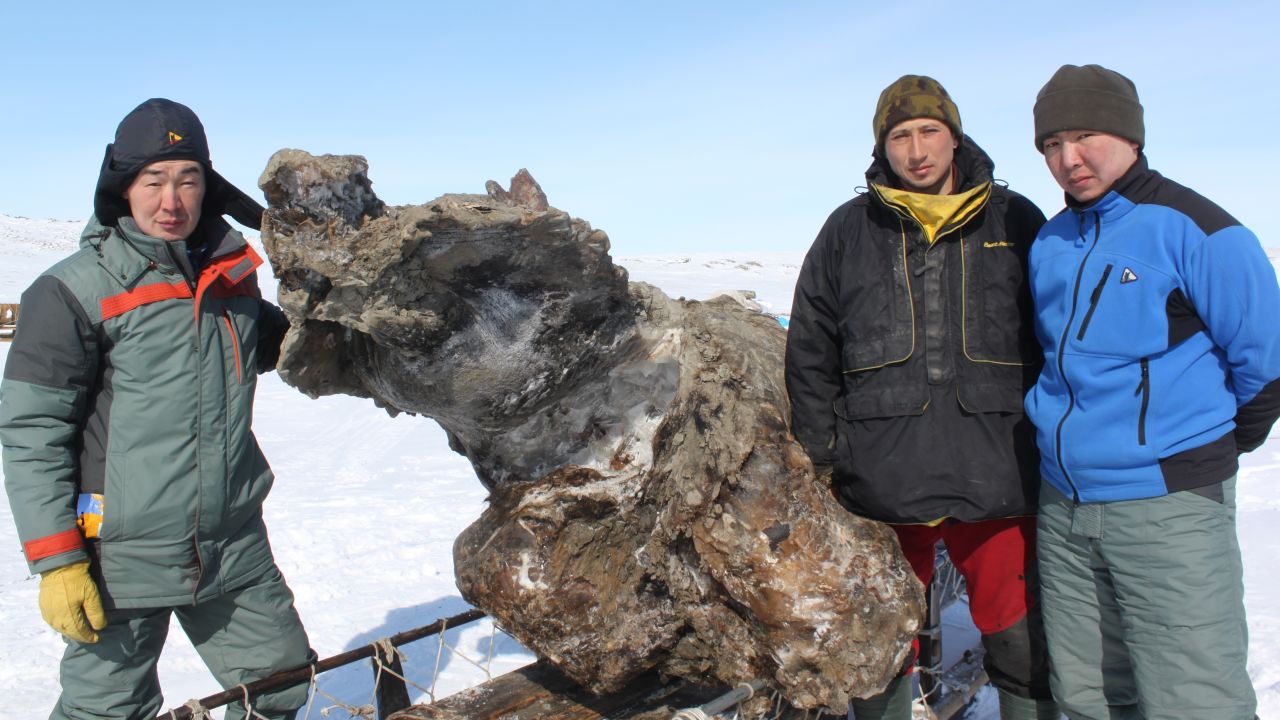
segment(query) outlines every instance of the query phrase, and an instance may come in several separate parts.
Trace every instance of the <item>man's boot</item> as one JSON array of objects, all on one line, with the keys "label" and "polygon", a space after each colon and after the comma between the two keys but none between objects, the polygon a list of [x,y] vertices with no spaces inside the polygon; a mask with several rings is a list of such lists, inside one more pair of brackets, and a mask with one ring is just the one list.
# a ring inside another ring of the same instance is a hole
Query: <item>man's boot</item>
[{"label": "man's boot", "polygon": [[1059,720],[1062,716],[1054,700],[1039,700],[1017,696],[998,688],[998,693],[1000,712],[1000,720]]},{"label": "man's boot", "polygon": [[850,720],[910,720],[912,712],[911,708],[913,689],[912,676],[898,675],[886,688],[882,693],[866,699],[855,699],[850,702]]}]

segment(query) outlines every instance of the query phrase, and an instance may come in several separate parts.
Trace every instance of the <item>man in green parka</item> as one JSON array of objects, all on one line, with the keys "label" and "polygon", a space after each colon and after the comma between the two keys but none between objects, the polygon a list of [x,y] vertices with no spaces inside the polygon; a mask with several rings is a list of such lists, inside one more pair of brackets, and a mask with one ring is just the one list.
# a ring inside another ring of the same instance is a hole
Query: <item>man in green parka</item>
[{"label": "man in green parka", "polygon": [[[203,125],[189,108],[168,100],[152,98],[125,116],[106,152],[94,198],[94,216],[83,233],[80,250],[43,273],[22,296],[22,312],[0,385],[0,434],[6,490],[30,570],[40,575],[41,616],[68,641],[61,667],[62,694],[51,718],[152,718],[161,711],[162,697],[155,668],[173,615],[224,689],[312,661],[307,637],[269,545],[261,509],[274,477],[250,429],[256,374],[273,369],[288,321],[258,291],[255,270],[263,261],[222,216],[258,228],[263,208],[213,171]],[[305,685],[250,699],[255,717],[292,718],[305,699]],[[244,717],[246,708],[233,705],[226,718]]]}]

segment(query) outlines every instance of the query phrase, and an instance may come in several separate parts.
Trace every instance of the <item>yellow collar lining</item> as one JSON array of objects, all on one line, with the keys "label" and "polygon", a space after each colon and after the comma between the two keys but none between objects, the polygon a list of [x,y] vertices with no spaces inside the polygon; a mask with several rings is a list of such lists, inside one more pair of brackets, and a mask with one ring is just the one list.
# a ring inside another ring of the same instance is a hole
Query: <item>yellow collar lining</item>
[{"label": "yellow collar lining", "polygon": [[990,195],[991,185],[990,180],[961,193],[949,195],[936,195],[919,193],[878,185],[872,186],[886,204],[908,215],[918,223],[924,232],[927,242],[931,245],[941,236],[953,229],[961,226],[982,209]]}]

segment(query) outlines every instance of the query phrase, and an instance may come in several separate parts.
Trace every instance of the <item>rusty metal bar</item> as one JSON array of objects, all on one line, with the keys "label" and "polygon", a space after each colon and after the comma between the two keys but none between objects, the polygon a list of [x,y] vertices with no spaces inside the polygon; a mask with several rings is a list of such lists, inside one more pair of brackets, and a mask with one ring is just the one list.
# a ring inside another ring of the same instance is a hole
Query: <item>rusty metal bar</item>
[{"label": "rusty metal bar", "polygon": [[[270,691],[292,686],[311,679],[314,669],[316,675],[374,655],[376,647],[372,644],[318,661],[314,664],[280,672],[247,684],[243,690],[239,687],[199,699],[200,705],[208,710],[243,698],[246,690],[251,697]],[[474,609],[428,625],[391,636],[388,642],[397,647],[485,617],[484,611]],[[154,720],[193,720],[190,708],[182,706],[158,715]]]}]

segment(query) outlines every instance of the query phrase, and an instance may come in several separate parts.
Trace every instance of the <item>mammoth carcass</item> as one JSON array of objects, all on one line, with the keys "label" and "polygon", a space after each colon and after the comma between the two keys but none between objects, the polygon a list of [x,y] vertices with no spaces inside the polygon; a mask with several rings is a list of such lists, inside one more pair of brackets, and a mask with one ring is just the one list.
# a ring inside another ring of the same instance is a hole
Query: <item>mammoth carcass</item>
[{"label": "mammoth carcass", "polygon": [[702,302],[671,299],[649,284],[629,283],[625,270],[611,262],[607,235],[553,207],[525,170],[514,177],[509,191],[490,181],[486,195],[449,194],[418,206],[387,207],[373,194],[364,158],[281,150],[259,179],[269,203],[261,235],[279,281],[279,301],[292,325],[277,365],[283,379],[311,396],[341,393],[368,398],[392,412],[412,412],[436,419],[491,493],[486,511],[455,540],[456,581],[465,599],[494,616],[506,631],[591,691],[606,693],[651,668],[700,682],[734,684],[762,678],[796,707],[843,710],[849,698],[878,692],[901,669],[923,613],[922,591],[888,528],[842,510],[790,433],[783,375],[784,331],[775,320],[725,297]]}]

